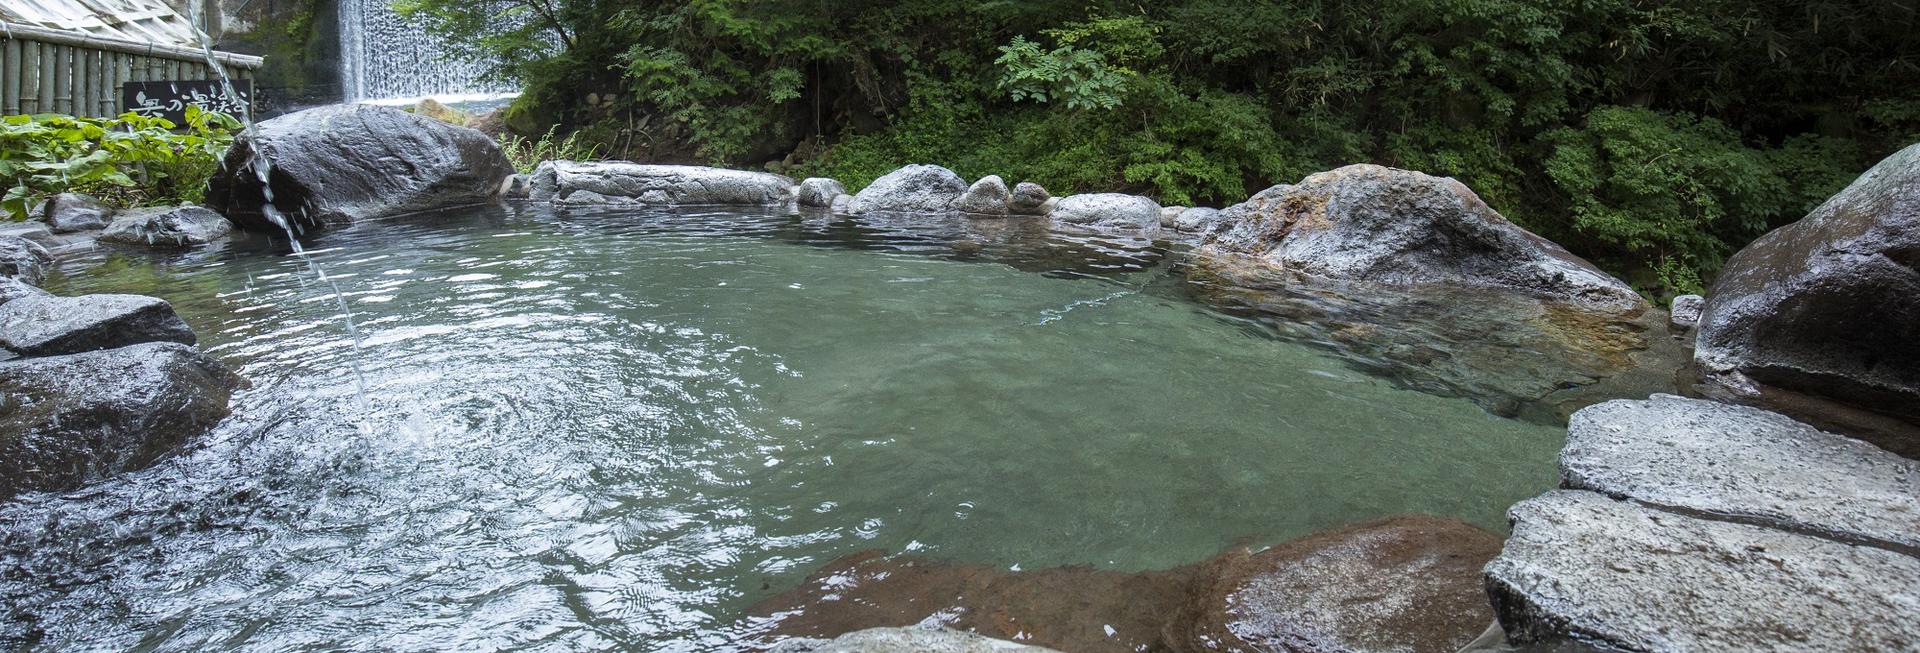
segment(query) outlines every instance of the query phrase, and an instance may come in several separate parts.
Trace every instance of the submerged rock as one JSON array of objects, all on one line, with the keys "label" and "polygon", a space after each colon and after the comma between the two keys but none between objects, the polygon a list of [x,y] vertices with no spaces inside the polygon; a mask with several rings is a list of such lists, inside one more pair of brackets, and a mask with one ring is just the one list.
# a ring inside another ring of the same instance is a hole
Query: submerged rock
[{"label": "submerged rock", "polygon": [[1297,184],[1269,187],[1246,202],[1223,210],[1224,227],[1207,240],[1200,265],[1218,266],[1257,265],[1322,277],[1394,285],[1446,283],[1504,288],[1567,303],[1595,312],[1622,313],[1644,311],[1649,304],[1629,287],[1562,248],[1507,221],[1457,180],[1373,165],[1354,165],[1309,176]]},{"label": "submerged rock", "polygon": [[851,195],[843,193],[833,197],[829,204],[830,211],[834,213],[848,213],[854,197]]},{"label": "submerged rock", "polygon": [[845,194],[845,187],[841,182],[830,178],[813,177],[802,180],[799,185],[798,196],[798,205],[806,207],[831,207],[836,196]]},{"label": "submerged rock", "polygon": [[1920,618],[1915,611],[1915,588],[1920,586],[1920,558],[1757,526],[1695,518],[1579,491],[1557,491],[1515,505],[1509,513],[1515,527],[1500,556],[1486,567],[1488,592],[1509,640],[1525,645],[1576,641],[1624,651],[1909,651],[1920,645]]},{"label": "submerged rock", "polygon": [[50,297],[51,294],[39,288],[13,277],[0,276],[0,306],[11,301],[25,297]]},{"label": "submerged rock", "polygon": [[123,212],[98,238],[102,242],[145,247],[187,247],[204,245],[228,236],[232,230],[232,224],[221,215],[203,207],[189,206],[140,209]]},{"label": "submerged rock", "polygon": [[794,202],[794,182],[789,178],[776,174],[695,166],[638,164],[626,162],[601,162],[548,161],[541,163],[532,175],[531,198],[538,201],[580,205],[633,204],[662,206],[715,205],[760,206],[782,206]]},{"label": "submerged rock", "polygon": [[[1804,218],[1761,237],[1729,259],[1711,289],[1700,320],[1695,357],[1720,397],[1764,404],[1799,418],[1856,430],[1878,430],[1849,414],[1850,409],[1879,414],[1920,426],[1920,145],[1913,145],[1885,159]],[[1920,427],[1879,439],[1911,456],[1920,456]],[[1771,388],[1803,396],[1807,401],[1771,396]]]},{"label": "submerged rock", "polygon": [[20,298],[0,306],[0,346],[24,356],[41,356],[70,354],[151,342],[174,342],[191,345],[196,342],[196,336],[165,300],[146,296],[114,294],[95,294],[75,297],[33,296]]},{"label": "submerged rock", "polygon": [[1053,199],[1049,192],[1039,184],[1031,182],[1020,182],[1011,191],[1008,204],[1009,212],[1015,215],[1046,215],[1045,206],[1049,200]]},{"label": "submerged rock", "polygon": [[67,490],[113,474],[144,468],[188,439],[207,430],[228,414],[227,402],[241,381],[218,362],[182,344],[152,343],[86,353],[0,362],[0,500],[23,492]]},{"label": "submerged rock", "polygon": [[830,640],[808,639],[789,640],[773,648],[772,653],[1060,653],[1051,649],[992,639],[975,634],[943,628],[906,627],[902,628],[873,628],[846,634]]},{"label": "submerged rock", "polygon": [[114,209],[87,195],[76,193],[60,193],[49,200],[42,205],[40,214],[54,233],[66,233],[100,229],[106,227],[114,214]]},{"label": "submerged rock", "polygon": [[[222,170],[211,179],[205,201],[244,230],[281,231],[263,212],[271,188],[271,204],[290,221],[307,226],[348,223],[353,221],[493,201],[513,168],[494,141],[483,133],[392,108],[361,104],[340,104],[308,109],[257,123],[257,137],[241,137],[227,153]],[[265,185],[254,160],[257,153],[271,164],[271,176]]]},{"label": "submerged rock", "polygon": [[1670,308],[1669,326],[1677,330],[1690,330],[1697,326],[1701,313],[1704,301],[1703,297],[1699,295],[1683,295],[1673,298]]},{"label": "submerged rock", "polygon": [[1084,228],[1151,233],[1157,232],[1160,220],[1160,206],[1152,200],[1144,197],[1117,193],[1074,194],[1061,199],[1048,214],[1051,220],[1058,224]]},{"label": "submerged rock", "polygon": [[873,212],[938,213],[954,211],[953,202],[968,190],[968,184],[949,169],[935,165],[911,164],[879,178],[855,195],[848,208],[851,213],[860,214]]},{"label": "submerged rock", "polygon": [[975,182],[954,203],[954,208],[964,213],[984,215],[1007,215],[1009,211],[1010,192],[1004,181],[998,175],[988,175]]},{"label": "submerged rock", "polygon": [[37,286],[43,282],[47,271],[53,262],[53,257],[44,247],[27,239],[15,236],[0,236],[0,276],[16,278],[28,284]]},{"label": "submerged rock", "polygon": [[1905,459],[1861,441],[1828,433],[1764,410],[1657,394],[1649,400],[1615,400],[1586,408],[1573,415],[1560,463],[1564,487],[1593,491],[1678,511],[1705,514],[1843,541],[1905,550],[1920,556],[1920,461]]}]

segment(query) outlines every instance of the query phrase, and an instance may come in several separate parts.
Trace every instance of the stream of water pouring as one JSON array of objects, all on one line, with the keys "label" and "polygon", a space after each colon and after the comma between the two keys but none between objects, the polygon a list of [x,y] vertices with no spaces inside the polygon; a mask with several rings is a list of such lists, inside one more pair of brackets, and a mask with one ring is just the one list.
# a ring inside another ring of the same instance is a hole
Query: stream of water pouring
[{"label": "stream of water pouring", "polygon": [[240,107],[242,132],[251,146],[251,157],[247,163],[259,178],[263,196],[262,213],[287,234],[293,253],[304,261],[317,279],[328,285],[341,312],[352,348],[349,363],[354,375],[356,404],[363,415],[368,409],[366,381],[361,365],[362,341],[343,293],[335,281],[327,275],[323,267],[304,250],[292,222],[273,205],[274,197],[270,185],[271,162],[264,152],[265,146],[257,137],[249,102],[236,91],[229,76],[213,50],[212,39],[203,28],[199,2],[187,2],[189,20],[209,68],[220,81],[222,91],[233,104]]}]

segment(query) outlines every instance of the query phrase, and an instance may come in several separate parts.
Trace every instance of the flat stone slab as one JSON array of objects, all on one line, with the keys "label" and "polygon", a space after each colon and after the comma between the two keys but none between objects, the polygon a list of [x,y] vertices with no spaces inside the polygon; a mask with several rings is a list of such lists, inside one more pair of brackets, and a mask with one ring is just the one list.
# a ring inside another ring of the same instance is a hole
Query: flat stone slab
[{"label": "flat stone slab", "polygon": [[1501,554],[1485,568],[1488,592],[1510,640],[1524,644],[1548,644],[1568,640],[1624,651],[1756,651],[1760,652],[1911,651],[1920,648],[1920,559],[1879,548],[1857,546],[1765,527],[1696,518],[1616,500],[1591,492],[1562,490],[1517,504],[1508,513],[1515,527]]},{"label": "flat stone slab", "polygon": [[625,162],[598,162],[549,161],[542,164],[532,173],[530,198],[534,200],[583,205],[632,204],[667,206],[694,205],[731,205],[776,206],[796,201],[795,184],[790,178],[775,174],[695,166],[638,164]]},{"label": "flat stone slab", "polygon": [[941,628],[902,627],[898,628],[875,628],[853,632],[830,640],[806,639],[789,640],[774,647],[771,653],[1059,653],[1055,650],[984,637],[980,635]]},{"label": "flat stone slab", "polygon": [[74,297],[24,296],[0,305],[0,347],[27,356],[71,354],[152,342],[174,342],[191,345],[196,343],[196,336],[166,301],[154,297],[118,294],[96,294]]}]

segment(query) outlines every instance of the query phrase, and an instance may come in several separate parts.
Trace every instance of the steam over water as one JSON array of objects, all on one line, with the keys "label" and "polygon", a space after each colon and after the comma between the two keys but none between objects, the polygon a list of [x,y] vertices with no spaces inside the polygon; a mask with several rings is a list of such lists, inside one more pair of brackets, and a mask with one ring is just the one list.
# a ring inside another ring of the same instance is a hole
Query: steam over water
[{"label": "steam over water", "polygon": [[355,408],[350,346],[330,289],[303,273],[305,263],[257,236],[171,262],[107,254],[48,283],[57,293],[138,292],[168,298],[201,336],[201,347],[253,381],[226,423],[168,462],[62,495],[29,495],[0,508],[0,649],[33,642],[48,650],[730,650],[757,627],[740,615],[748,604],[792,586],[824,562],[862,548],[1026,569],[1073,564],[1132,571],[1195,562],[1235,542],[1266,542],[1403,511],[1456,516],[1500,531],[1506,506],[1554,485],[1559,429],[1495,417],[1466,400],[1405,391],[1258,324],[1192,303],[1171,254],[1153,247],[1052,234],[1032,220],[884,222],[780,215],[550,212],[514,207],[370,224],[309,237],[308,246],[346,293],[363,333],[371,408]]}]

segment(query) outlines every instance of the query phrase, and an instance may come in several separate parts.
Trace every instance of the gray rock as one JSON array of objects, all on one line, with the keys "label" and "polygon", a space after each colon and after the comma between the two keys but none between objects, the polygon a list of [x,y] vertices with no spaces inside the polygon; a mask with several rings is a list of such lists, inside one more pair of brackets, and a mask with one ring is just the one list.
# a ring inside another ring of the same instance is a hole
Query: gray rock
[{"label": "gray rock", "polygon": [[780,206],[794,203],[794,184],[791,179],[777,174],[694,166],[637,164],[626,162],[602,162],[547,161],[533,172],[531,199],[577,205],[632,204],[660,206],[717,205]]},{"label": "gray rock", "polygon": [[1163,206],[1160,211],[1160,225],[1164,228],[1170,229],[1173,228],[1177,219],[1180,214],[1189,208],[1184,206]]},{"label": "gray rock", "polygon": [[1913,650],[1920,645],[1920,558],[1757,526],[1688,517],[1581,491],[1557,491],[1514,505],[1509,514],[1514,529],[1500,556],[1486,566],[1488,592],[1510,641],[1525,644],[1575,640],[1624,651],[1741,651],[1776,652]]},{"label": "gray rock", "polygon": [[[360,104],[342,104],[308,109],[257,123],[254,137],[241,137],[227,153],[222,170],[211,178],[205,202],[244,229],[277,232],[281,229],[267,216],[267,187],[271,187],[271,205],[295,225],[316,226],[494,201],[513,168],[492,138],[476,130],[456,126],[394,108]],[[271,164],[271,175],[263,185],[255,153]]]},{"label": "gray rock", "polygon": [[175,343],[151,343],[94,352],[0,362],[0,501],[26,491],[63,491],[113,474],[144,468],[197,434],[205,432],[228,414],[228,400],[241,381],[221,364],[187,346]]},{"label": "gray rock", "polygon": [[1218,209],[1202,207],[1184,209],[1175,217],[1172,228],[1177,231],[1184,233],[1206,234],[1211,232],[1222,223],[1222,212]]},{"label": "gray rock", "polygon": [[0,305],[0,346],[24,356],[44,356],[79,353],[143,343],[168,341],[191,345],[196,342],[196,336],[165,300],[139,295],[96,294],[74,297],[24,297]]},{"label": "gray rock", "polygon": [[1201,253],[1321,277],[1395,285],[1442,283],[1499,287],[1574,304],[1590,311],[1611,313],[1642,312],[1649,304],[1626,285],[1551,242],[1510,223],[1456,180],[1374,165],[1355,165],[1309,176],[1297,184],[1270,187],[1244,203],[1223,210],[1224,227],[1209,238]]},{"label": "gray rock", "polygon": [[1837,540],[1899,549],[1920,555],[1920,461],[1905,459],[1861,441],[1823,432],[1778,414],[1753,408],[1656,394],[1649,400],[1616,400],[1584,408],[1570,419],[1568,440],[1560,458],[1563,485],[1668,508],[1819,535]]},{"label": "gray rock", "polygon": [[532,188],[531,176],[527,174],[515,174],[506,178],[500,192],[501,197],[509,199],[526,199],[530,197]]},{"label": "gray rock", "polygon": [[17,278],[29,284],[37,286],[44,282],[46,273],[53,262],[53,257],[44,247],[28,239],[15,236],[0,237],[0,276]]},{"label": "gray rock", "polygon": [[39,288],[13,277],[0,277],[0,306],[13,300],[25,297],[36,297],[51,296],[51,294]]},{"label": "gray rock", "polygon": [[[1715,382],[1753,397],[1765,392],[1744,392],[1749,381],[1887,414],[1920,425],[1920,145],[1912,145],[1882,161],[1801,220],[1765,235],[1729,258],[1709,293],[1698,327],[1695,360]],[[1920,456],[1920,436],[1910,436],[1910,450]],[[1794,416],[1823,422],[1819,415],[1800,413]]]},{"label": "gray rock", "polygon": [[223,216],[203,207],[190,205],[178,207],[162,207],[130,210],[122,213],[97,239],[103,242],[144,247],[187,247],[204,245],[228,236],[232,230],[232,224]]},{"label": "gray rock", "polygon": [[1045,215],[1047,211],[1045,205],[1053,198],[1045,188],[1038,184],[1031,182],[1021,182],[1012,189],[1009,201],[1009,212],[1016,215]]},{"label": "gray rock", "polygon": [[964,194],[954,202],[954,208],[964,213],[984,215],[1007,215],[1009,211],[1010,192],[1004,181],[998,175],[990,175],[980,179],[970,186]]},{"label": "gray rock", "polygon": [[811,207],[831,207],[835,198],[846,193],[844,185],[836,179],[814,177],[802,180],[799,185],[798,202],[800,206]]},{"label": "gray rock", "polygon": [[914,164],[900,168],[878,179],[855,195],[848,208],[849,212],[856,214],[876,212],[926,213],[943,213],[953,211],[952,205],[968,188],[967,183],[949,169],[934,165]]},{"label": "gray rock", "polygon": [[1051,214],[1058,206],[1062,198],[1058,197],[1050,197],[1045,200],[1037,207],[1035,215],[1039,215],[1043,216]]},{"label": "gray rock", "polygon": [[1673,298],[1670,307],[1669,327],[1678,330],[1690,330],[1697,326],[1702,310],[1704,299],[1701,295],[1682,295]]},{"label": "gray rock", "polygon": [[1117,193],[1075,194],[1061,199],[1048,215],[1057,224],[1085,228],[1153,233],[1158,231],[1160,223],[1160,206],[1152,200],[1144,197]]},{"label": "gray rock", "polygon": [[847,213],[854,198],[852,195],[842,193],[833,197],[830,203],[830,210],[834,213]]},{"label": "gray rock", "polygon": [[100,229],[106,227],[114,214],[114,209],[87,195],[75,193],[60,193],[43,204],[41,210],[41,215],[54,233],[66,233]]},{"label": "gray rock", "polygon": [[910,627],[874,628],[849,633],[831,640],[809,639],[795,639],[784,641],[771,649],[771,653],[1059,653],[1054,650],[988,638],[980,635],[942,628]]}]

